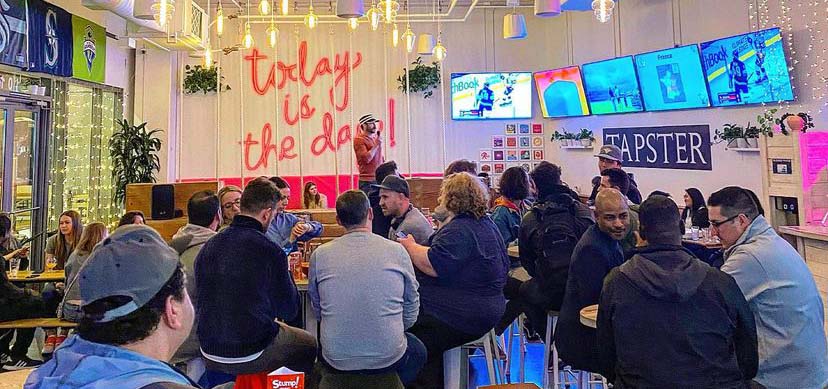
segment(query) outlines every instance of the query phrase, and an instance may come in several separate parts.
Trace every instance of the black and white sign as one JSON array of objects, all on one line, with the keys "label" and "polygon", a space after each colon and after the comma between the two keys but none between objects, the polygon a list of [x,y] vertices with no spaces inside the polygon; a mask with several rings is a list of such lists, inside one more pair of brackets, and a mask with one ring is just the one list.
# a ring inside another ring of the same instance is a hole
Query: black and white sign
[{"label": "black and white sign", "polygon": [[773,173],[775,174],[788,175],[792,175],[792,161],[789,159],[772,159],[772,165]]},{"label": "black and white sign", "polygon": [[621,148],[623,159],[623,167],[630,167],[695,170],[712,170],[710,132],[709,125],[691,125],[685,126],[614,128],[604,128],[603,133],[604,144],[613,144]]}]

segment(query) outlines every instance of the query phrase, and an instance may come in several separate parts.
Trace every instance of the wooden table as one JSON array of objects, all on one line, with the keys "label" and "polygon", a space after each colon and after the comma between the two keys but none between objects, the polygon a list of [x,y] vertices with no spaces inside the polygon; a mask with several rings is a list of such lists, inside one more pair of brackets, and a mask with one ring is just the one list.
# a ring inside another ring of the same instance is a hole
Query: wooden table
[{"label": "wooden table", "polygon": [[701,240],[682,239],[682,243],[696,245],[701,246],[707,249],[717,250],[723,248],[722,243],[718,240]]},{"label": "wooden table", "polygon": [[517,246],[509,246],[507,249],[508,256],[511,257],[518,258],[520,257],[519,252],[519,247]]},{"label": "wooden table", "polygon": [[0,322],[0,329],[36,328],[40,327],[45,328],[54,328],[58,327],[71,328],[76,327],[78,323],[60,320],[56,318],[36,318],[34,319],[26,319],[4,322]]},{"label": "wooden table", "polygon": [[597,322],[598,304],[594,305],[591,305],[583,308],[580,312],[580,322],[584,325],[591,328],[597,328]]},{"label": "wooden table", "polygon": [[45,271],[35,277],[29,278],[33,273],[30,271],[24,271],[20,270],[14,278],[7,271],[7,276],[10,282],[23,283],[59,282],[65,281],[65,274],[64,270],[59,270]]},{"label": "wooden table", "polygon": [[[808,225],[804,226],[779,226],[780,233],[791,237],[795,240],[797,250],[800,255],[805,261],[813,276],[823,302],[826,314],[828,316],[828,227],[815,225]],[[824,327],[828,332],[828,321],[825,321]]]}]

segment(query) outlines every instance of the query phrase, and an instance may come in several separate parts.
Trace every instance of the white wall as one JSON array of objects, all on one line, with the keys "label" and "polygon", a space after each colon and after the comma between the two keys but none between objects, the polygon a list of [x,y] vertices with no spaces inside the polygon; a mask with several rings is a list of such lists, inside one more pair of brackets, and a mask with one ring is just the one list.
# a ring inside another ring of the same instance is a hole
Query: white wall
[{"label": "white wall", "polygon": [[[529,38],[517,42],[501,39],[503,9],[481,9],[474,11],[465,23],[443,23],[443,39],[449,54],[442,73],[478,71],[537,71],[693,43],[755,30],[757,18],[751,19],[747,0],[620,0],[612,23],[598,24],[591,12],[569,13],[550,19],[535,18],[527,8],[517,10],[527,15]],[[478,149],[488,147],[491,135],[502,134],[505,121],[466,122],[450,121],[450,99],[445,98],[442,108],[440,92],[427,100],[411,95],[411,143],[406,133],[405,95],[396,90],[396,78],[405,62],[400,50],[392,53],[380,32],[368,32],[363,24],[353,38],[354,49],[364,53],[366,60],[354,74],[352,106],[357,117],[365,111],[385,115],[385,93],[397,100],[398,147],[388,151],[388,159],[396,159],[405,172],[440,172],[447,162],[457,158],[477,159]],[[253,172],[243,172],[240,155],[242,132],[259,131],[263,123],[275,115],[277,101],[271,96],[257,103],[248,86],[249,72],[239,53],[222,56],[222,67],[233,90],[221,94],[220,122],[215,97],[189,96],[182,98],[180,146],[181,166],[167,168],[169,179],[284,173],[321,174],[334,172],[334,159],[330,155],[316,163],[302,156],[303,164],[294,159]],[[761,192],[760,155],[727,151],[722,144],[712,146],[713,172],[631,168],[644,194],[659,188],[680,197],[685,187],[696,186],[706,194],[726,185],[741,185]],[[767,107],[723,108],[589,117],[561,120],[542,119],[536,99],[533,122],[544,122],[547,141],[554,129],[589,127],[600,141],[603,127],[708,124],[712,130],[730,122],[746,124]],[[136,94],[146,95],[145,99],[136,98],[136,114],[155,127],[174,126],[176,119],[170,108],[177,96],[175,77],[179,69],[168,53],[148,48],[147,55],[139,56],[136,67]],[[825,123],[826,114],[818,111],[825,100],[810,92],[810,87],[819,82],[825,71],[808,70],[816,61],[813,55],[807,61],[802,55],[811,40],[802,22],[793,27],[794,47],[799,48],[794,73],[798,102],[783,111],[809,111],[814,117],[818,128]],[[550,142],[546,147],[547,159],[564,166],[564,179],[571,185],[586,189],[598,169],[591,151],[562,150]],[[316,46],[309,61],[312,67],[320,55],[347,50],[346,30],[339,26],[332,35],[324,24],[310,33],[302,26],[296,33]],[[281,26],[279,59],[289,63],[297,60],[292,26]],[[320,128],[318,115],[303,126],[304,150]],[[780,0],[770,0],[770,25],[780,23]],[[348,145],[338,155],[340,173],[347,172],[351,153]],[[816,31],[828,28],[827,18],[806,16]],[[262,42],[265,25],[253,25],[257,42]],[[434,25],[415,24],[415,32],[437,31]],[[813,40],[812,54],[826,49],[826,43]],[[299,136],[299,129],[282,126],[281,131]],[[445,161],[442,155],[442,129],[445,124]],[[216,123],[220,123],[220,138],[216,138]],[[290,87],[285,91],[297,95],[299,91]],[[182,62],[195,63],[199,60],[182,58]],[[349,120],[339,117],[337,127]],[[384,75],[386,60],[388,64],[388,79]],[[409,162],[409,143],[412,157]]]}]

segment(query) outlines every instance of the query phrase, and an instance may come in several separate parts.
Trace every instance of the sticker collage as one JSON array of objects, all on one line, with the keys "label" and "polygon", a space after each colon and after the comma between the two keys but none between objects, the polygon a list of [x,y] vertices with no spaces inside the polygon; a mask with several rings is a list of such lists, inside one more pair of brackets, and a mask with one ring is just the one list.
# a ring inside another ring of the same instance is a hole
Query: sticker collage
[{"label": "sticker collage", "polygon": [[500,176],[506,169],[513,167],[521,167],[529,173],[538,163],[544,160],[544,152],[543,123],[507,123],[503,135],[492,135],[490,148],[479,149],[478,168],[479,173],[488,173],[491,178],[491,185],[497,188]]}]

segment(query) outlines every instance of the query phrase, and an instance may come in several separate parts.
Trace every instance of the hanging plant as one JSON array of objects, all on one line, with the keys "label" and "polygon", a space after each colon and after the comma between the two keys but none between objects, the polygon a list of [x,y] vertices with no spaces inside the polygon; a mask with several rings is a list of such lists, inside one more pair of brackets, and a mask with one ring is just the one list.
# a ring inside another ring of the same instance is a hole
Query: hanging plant
[{"label": "hanging plant", "polygon": [[[758,128],[758,132],[755,137],[758,137],[758,135],[765,135],[769,137],[773,137],[774,133],[774,125],[775,121],[774,116],[778,109],[774,108],[765,111],[762,115],[757,115]],[[748,136],[753,134],[747,134]]]},{"label": "hanging plant", "polygon": [[[198,92],[202,92],[205,94],[217,91],[218,68],[216,65],[209,68],[205,68],[200,65],[191,66],[186,64],[185,68],[184,89],[186,94],[193,94]],[[226,91],[231,89],[230,86],[221,84],[222,91]],[[220,79],[224,80],[223,75]]]},{"label": "hanging plant", "polygon": [[812,117],[806,113],[801,112],[797,114],[786,113],[776,122],[780,129],[780,132],[784,135],[789,135],[789,130],[806,132],[808,128],[813,128],[814,126]]},{"label": "hanging plant", "polygon": [[[398,84],[398,89],[407,94],[408,91],[418,93],[422,92],[424,98],[430,98],[433,94],[433,90],[440,84],[440,70],[438,62],[434,62],[430,65],[424,64],[420,56],[410,65],[414,65],[408,72],[408,78],[405,72],[405,67],[403,70],[403,74],[397,78]],[[408,79],[408,85],[405,84]]]},{"label": "hanging plant", "polygon": [[157,129],[149,131],[145,130],[147,123],[143,123],[137,126],[131,125],[126,119],[118,122],[120,129],[113,134],[109,141],[109,148],[112,160],[112,175],[115,187],[115,198],[116,204],[122,204],[125,197],[126,185],[132,183],[147,183],[156,182],[155,173],[160,170],[160,162],[157,153],[161,148],[161,140],[154,135],[162,130]]}]

